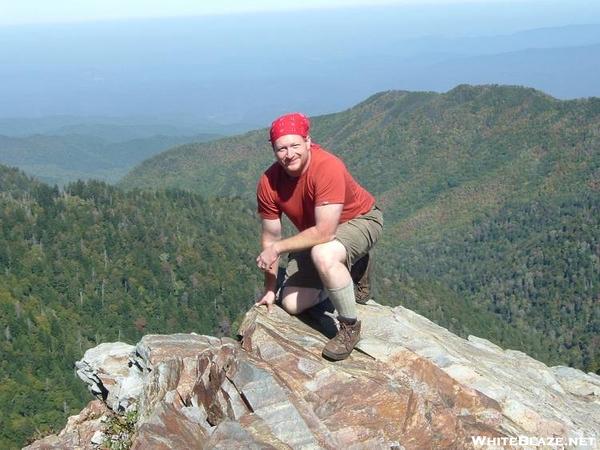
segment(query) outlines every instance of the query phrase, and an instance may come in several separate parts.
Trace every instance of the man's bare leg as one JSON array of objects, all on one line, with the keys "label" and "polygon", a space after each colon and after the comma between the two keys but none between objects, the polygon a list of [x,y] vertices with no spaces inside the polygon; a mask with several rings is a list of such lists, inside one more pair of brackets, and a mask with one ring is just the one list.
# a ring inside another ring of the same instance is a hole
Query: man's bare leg
[{"label": "man's bare leg", "polygon": [[311,257],[328,292],[331,301],[338,312],[338,318],[340,325],[340,330],[334,338],[327,342],[323,350],[323,355],[329,359],[340,360],[347,358],[360,339],[361,322],[357,318],[353,282],[349,271],[346,265],[346,250],[342,243],[335,240],[313,247],[311,251]]},{"label": "man's bare leg", "polygon": [[282,291],[282,306],[285,311],[292,315],[297,315],[317,304],[321,300],[320,295],[321,291],[320,289],[305,287],[285,286]]},{"label": "man's bare leg", "polygon": [[311,256],[317,270],[325,287],[329,292],[331,301],[338,311],[339,316],[343,319],[347,319],[351,322],[356,319],[356,312],[353,283],[350,273],[346,265],[346,249],[340,241],[335,240],[315,246],[311,252]]},{"label": "man's bare leg", "polygon": [[352,279],[348,270],[345,264],[346,260],[346,250],[342,243],[336,240],[314,246],[311,251],[311,257],[324,285],[328,289],[336,289],[345,286],[349,283],[352,283]]}]

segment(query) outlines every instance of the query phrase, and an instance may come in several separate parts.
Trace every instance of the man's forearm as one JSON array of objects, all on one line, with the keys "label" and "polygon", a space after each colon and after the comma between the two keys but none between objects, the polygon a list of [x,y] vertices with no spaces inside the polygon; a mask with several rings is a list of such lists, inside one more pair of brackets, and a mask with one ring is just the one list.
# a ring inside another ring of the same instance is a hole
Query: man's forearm
[{"label": "man's forearm", "polygon": [[[275,292],[277,285],[277,275],[279,259],[278,257],[271,268],[264,270],[264,286],[265,292],[270,291]],[[261,241],[261,245],[263,250],[273,245],[281,239],[281,233],[276,236],[268,235],[263,234]]]},{"label": "man's forearm", "polygon": [[277,287],[277,276],[278,264],[275,264],[272,268],[264,272],[264,288],[265,292],[270,291],[275,292]]},{"label": "man's forearm", "polygon": [[[263,219],[262,251],[257,258],[257,264],[260,269],[264,271],[276,268],[279,256],[283,253],[305,250],[309,249],[319,244],[329,242],[334,239],[340,216],[343,206],[342,204],[331,204],[321,206],[315,208],[315,225],[304,230],[291,237],[285,239],[281,239],[281,232],[280,221],[276,221]],[[265,280],[265,282],[270,282],[270,278]]]},{"label": "man's forearm", "polygon": [[315,226],[313,226],[295,235],[285,239],[274,242],[273,244],[278,254],[308,249],[313,247],[313,246],[333,240],[335,236],[334,234],[324,233]]}]

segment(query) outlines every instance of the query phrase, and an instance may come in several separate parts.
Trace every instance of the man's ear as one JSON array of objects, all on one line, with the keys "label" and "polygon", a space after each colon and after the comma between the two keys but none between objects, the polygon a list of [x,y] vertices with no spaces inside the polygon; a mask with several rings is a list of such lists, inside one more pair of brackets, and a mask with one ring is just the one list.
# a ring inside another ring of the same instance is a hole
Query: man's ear
[{"label": "man's ear", "polygon": [[307,135],[305,139],[305,143],[306,141],[309,146],[311,145],[311,139],[310,135]]}]

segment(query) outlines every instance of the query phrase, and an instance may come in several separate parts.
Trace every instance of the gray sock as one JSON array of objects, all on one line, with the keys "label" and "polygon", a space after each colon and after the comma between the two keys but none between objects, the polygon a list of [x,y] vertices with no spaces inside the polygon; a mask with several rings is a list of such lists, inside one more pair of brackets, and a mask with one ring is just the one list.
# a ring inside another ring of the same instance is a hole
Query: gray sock
[{"label": "gray sock", "polygon": [[351,281],[347,286],[335,289],[327,289],[331,302],[338,312],[338,316],[343,319],[346,319],[351,322],[357,318],[353,283]]}]

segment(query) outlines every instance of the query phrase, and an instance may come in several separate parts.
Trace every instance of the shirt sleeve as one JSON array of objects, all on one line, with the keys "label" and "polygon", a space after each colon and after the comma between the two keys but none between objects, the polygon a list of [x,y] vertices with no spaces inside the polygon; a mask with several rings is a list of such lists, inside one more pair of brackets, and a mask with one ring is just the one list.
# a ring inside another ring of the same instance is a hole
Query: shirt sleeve
[{"label": "shirt sleeve", "polygon": [[342,161],[336,158],[332,159],[322,164],[315,178],[315,206],[321,206],[329,204],[345,204],[346,187],[345,178],[346,168]]},{"label": "shirt sleeve", "polygon": [[258,207],[257,210],[261,218],[269,220],[281,218],[281,212],[275,200],[273,191],[270,187],[268,178],[264,173],[259,180],[257,187],[257,203]]}]

